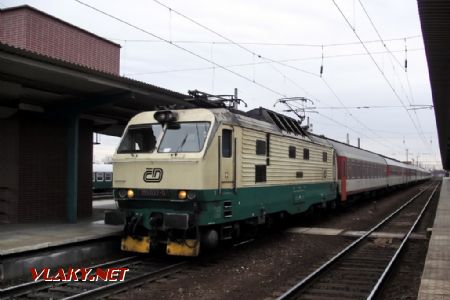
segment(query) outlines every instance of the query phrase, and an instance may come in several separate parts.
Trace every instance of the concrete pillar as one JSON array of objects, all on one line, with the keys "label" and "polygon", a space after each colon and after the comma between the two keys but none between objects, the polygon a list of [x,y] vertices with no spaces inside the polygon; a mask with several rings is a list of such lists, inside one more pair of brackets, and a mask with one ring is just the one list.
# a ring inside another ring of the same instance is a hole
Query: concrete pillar
[{"label": "concrete pillar", "polygon": [[67,222],[72,223],[77,223],[77,212],[78,190],[78,159],[79,127],[79,115],[72,115],[68,117],[67,153],[67,184],[66,207],[66,216]]}]

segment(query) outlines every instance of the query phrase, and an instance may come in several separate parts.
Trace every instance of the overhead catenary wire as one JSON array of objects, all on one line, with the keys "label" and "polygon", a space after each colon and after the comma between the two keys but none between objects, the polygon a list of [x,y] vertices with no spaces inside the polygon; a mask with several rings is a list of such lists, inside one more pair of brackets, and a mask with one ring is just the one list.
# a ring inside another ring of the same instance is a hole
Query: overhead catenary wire
[{"label": "overhead catenary wire", "polygon": [[[355,129],[346,125],[341,122],[338,121],[334,118],[332,118],[325,114],[321,112],[317,112],[316,110],[316,113],[326,119],[355,133],[360,137],[365,138],[374,142],[384,147],[386,147],[387,146],[383,143],[377,140],[378,139],[371,138],[361,131]],[[392,147],[389,148],[392,149]]]},{"label": "overhead catenary wire", "polygon": [[[253,55],[256,55],[258,58],[272,62],[272,63],[281,65],[289,68],[293,68],[297,70],[308,74],[316,77],[320,77],[327,87],[332,93],[341,105],[344,107],[346,106],[330,85],[326,79],[322,77],[323,67],[323,46],[322,49],[322,64],[320,72],[320,76],[315,73],[304,70],[303,69],[291,66],[264,56],[236,42],[213,29],[200,23],[186,15],[170,7],[158,0],[152,0],[156,3],[170,10],[176,14],[186,19],[200,27],[216,35],[238,47],[243,50]],[[362,122],[347,109],[346,110],[347,114],[353,119],[360,125],[364,128],[368,130],[374,135],[379,137],[374,131]],[[289,77],[284,74],[274,66],[271,63],[270,65],[276,72],[280,73],[283,78],[289,79]],[[386,145],[384,146],[390,149],[390,146]],[[291,83],[294,80],[290,79]],[[300,85],[296,84],[297,88]],[[304,90],[301,86],[300,89]]]},{"label": "overhead catenary wire", "polygon": [[[172,45],[197,57],[207,62],[212,64],[217,67],[225,70],[248,81],[253,82],[257,85],[262,87],[276,94],[282,96],[286,96],[281,93],[273,89],[268,86],[263,85],[257,82],[255,82],[254,78],[252,79],[233,71],[228,68],[206,58],[190,50],[175,44],[174,44],[172,40],[172,43],[168,40],[158,36],[148,31],[123,20],[106,13],[78,0],[74,0],[79,3],[88,7],[117,20],[134,28],[152,36],[159,39],[164,42]],[[316,76],[318,74],[313,74]],[[291,67],[293,66],[288,66]]]},{"label": "overhead catenary wire", "polygon": [[[344,104],[343,102],[337,94],[336,92],[331,86],[326,79],[322,77],[321,79],[325,85],[330,91],[338,101],[345,110],[349,116],[353,119],[361,126],[372,133],[372,134],[378,138],[383,138],[379,135],[372,129],[367,126],[361,121],[353,114],[350,111]],[[377,143],[384,146],[385,148],[390,149],[393,147],[391,146],[378,141]],[[364,134],[364,136],[366,136],[367,137],[368,136]]]},{"label": "overhead catenary wire", "polygon": [[[345,105],[335,91],[330,85],[326,79],[322,77],[323,67],[323,45],[322,48],[322,66],[320,72],[320,76],[315,73],[307,71],[303,69],[286,64],[282,62],[271,59],[253,51],[227,37],[213,29],[198,22],[192,18],[172,8],[158,0],[152,0],[156,3],[178,15],[184,18],[202,28],[220,37],[228,42],[245,51],[249,53],[253,56],[256,56],[261,59],[267,61],[286,67],[294,69],[312,76],[321,78],[323,83],[324,83],[341,105],[345,108]],[[361,126],[372,133],[374,135],[379,137],[374,131],[362,122],[347,109],[346,110],[347,114],[353,119]],[[290,82],[295,82],[271,64],[269,65],[285,79],[289,79]],[[296,83],[295,85],[304,91],[306,90]],[[385,147],[390,148],[388,145],[384,145]]]},{"label": "overhead catenary wire", "polygon": [[[348,109],[386,109],[399,108],[403,108],[403,106],[399,105],[365,105],[363,106],[359,106],[345,107]],[[433,105],[429,105],[425,104],[423,105],[419,104],[415,104],[417,105],[410,105],[408,109],[410,110],[427,109],[433,109]],[[330,106],[326,107],[319,107],[313,106],[315,107],[306,107],[306,109],[310,109],[314,110],[321,109],[329,109],[333,110],[338,109],[346,109],[343,107]]]},{"label": "overhead catenary wire", "polygon": [[[168,73],[181,72],[199,71],[206,70],[210,70],[214,67],[207,66],[209,67],[184,68],[181,69],[163,70],[147,72],[130,73],[126,73],[126,76],[132,76],[147,75]],[[325,60],[326,59],[341,58],[363,56],[369,55],[365,52],[363,53],[355,53],[332,55],[324,55]],[[238,67],[242,67],[260,65],[273,63],[269,61],[264,61],[254,62],[254,56],[252,62],[246,63],[228,65],[224,66],[228,68]],[[312,57],[297,58],[278,60],[276,61],[284,63],[303,61],[313,60],[317,60],[321,59],[321,56],[310,56]],[[410,52],[415,51],[424,51],[424,48],[414,48],[409,50]],[[373,55],[382,54],[388,53],[386,51],[381,51],[377,52],[372,52]],[[284,65],[290,68],[295,69],[295,67],[291,65]],[[402,52],[405,50],[395,50],[391,52]],[[255,77],[253,73],[253,78]]]},{"label": "overhead catenary wire", "polygon": [[[322,46],[325,48],[339,47],[346,46],[359,45],[361,42],[343,42],[339,43],[319,44],[295,43],[286,43],[264,42],[257,42],[239,41],[238,44],[243,45],[268,46],[293,47],[304,47],[321,48]],[[227,41],[217,41],[195,40],[173,40],[172,42],[180,44],[205,44],[228,45],[233,45],[235,44]],[[160,40],[136,39],[124,39],[112,37],[111,36],[110,40],[120,41],[124,41],[138,43],[161,43],[164,42]],[[422,38],[422,35],[415,35],[411,36],[397,38],[385,39],[384,42],[390,42],[414,39]],[[381,40],[368,40],[363,42],[366,44],[375,43],[379,43]]]},{"label": "overhead catenary wire", "polygon": [[[405,103],[404,102],[398,94],[394,87],[378,64],[365,44],[356,31],[352,26],[348,19],[343,12],[335,0],[332,0],[334,4],[346,22],[349,27],[350,27],[357,38],[360,42],[363,47],[369,55],[369,56],[384,79],[394,94],[395,96],[402,105],[405,106]],[[405,111],[406,111],[408,116],[413,124],[419,136],[421,136],[420,131],[416,123],[409,112],[405,107]],[[428,146],[424,139],[423,143]]]},{"label": "overhead catenary wire", "polygon": [[[216,35],[239,48],[251,54],[253,59],[255,56],[260,59],[270,63],[269,66],[282,76],[283,79],[288,81],[298,88],[304,92],[307,96],[312,97],[312,95],[303,87],[294,80],[278,69],[272,64],[276,64],[287,67],[291,67],[283,62],[272,59],[264,56],[240,44],[220,33],[213,29],[209,27],[204,25],[190,17],[170,7],[158,0],[152,0],[156,3],[167,9],[169,9],[178,15],[184,18],[202,28]],[[307,74],[313,76],[318,76],[317,74],[297,67],[295,67],[296,70]],[[315,101],[319,101],[316,97]]]},{"label": "overhead catenary wire", "polygon": [[286,97],[283,93],[279,92],[272,88],[260,83],[255,81],[250,78],[217,63],[203,56],[198,54],[193,51],[183,47],[149,31],[142,28],[122,19],[112,15],[91,5],[90,5],[79,0],[73,0],[80,4],[89,8],[117,21],[135,29],[151,36],[167,43],[198,58],[216,66],[240,78],[253,83],[256,85],[277,95],[277,96]]},{"label": "overhead catenary wire", "polygon": [[[370,16],[363,3],[362,0],[358,0],[360,5],[369,21],[372,27],[376,33],[380,41],[382,42],[383,46],[394,60],[400,67],[401,68],[403,67],[401,63],[397,58],[389,49],[383,39],[374,22]],[[404,72],[407,82],[411,96],[411,100],[410,100],[406,91],[401,82],[400,78],[399,77],[399,82],[401,87],[405,94],[407,100],[410,105],[412,105],[414,101],[413,100],[413,95],[412,90],[410,85],[408,73],[406,72],[407,68],[407,60],[406,56],[407,52],[406,41],[405,39],[405,62],[404,67],[405,72]],[[418,130],[419,128],[419,135],[424,136],[422,127],[419,116],[418,116],[416,111],[414,111],[415,116],[417,120]],[[394,71],[395,75],[396,74],[396,70],[394,64],[392,63]]]},{"label": "overhead catenary wire", "polygon": [[[374,142],[380,145],[389,149],[392,149],[392,147],[387,145],[376,139],[374,139],[370,137],[361,131],[357,130],[354,128],[348,126],[332,118],[321,112],[317,111],[312,111],[312,112],[317,114],[345,128],[359,135],[359,137],[363,137],[373,141]],[[304,110],[305,108],[297,105],[293,103],[289,104],[295,109]]]},{"label": "overhead catenary wire", "polygon": [[[407,60],[406,56],[407,54],[406,39],[404,39],[405,47],[405,62],[404,66],[398,59],[390,50],[383,39],[374,22],[370,16],[363,3],[362,0],[358,0],[360,4],[360,5],[369,21],[372,27],[376,33],[379,39],[383,46],[387,51],[387,52],[394,60],[399,66],[399,67],[403,69],[404,67],[404,73],[407,79],[409,85],[409,77],[406,71],[407,69]],[[400,80],[399,78],[399,81],[402,89],[404,90],[406,97],[406,98],[410,105],[412,104],[412,103],[407,95],[407,93]],[[391,62],[393,66],[394,70],[395,74],[396,72],[395,65]],[[411,97],[413,100],[413,96],[412,91],[410,88]],[[418,120],[418,121],[420,125],[420,121]]]},{"label": "overhead catenary wire", "polygon": [[[211,28],[205,25],[204,25],[190,17],[172,8],[158,0],[152,0],[156,3],[168,9],[169,9],[178,15],[193,23],[202,28],[216,35],[225,40],[229,43],[251,54],[256,56],[261,59],[266,60],[273,63],[283,65],[283,63],[279,61],[266,57],[252,50],[233,40]],[[299,68],[298,70],[302,72],[306,73],[310,75],[317,76],[317,74]]]}]

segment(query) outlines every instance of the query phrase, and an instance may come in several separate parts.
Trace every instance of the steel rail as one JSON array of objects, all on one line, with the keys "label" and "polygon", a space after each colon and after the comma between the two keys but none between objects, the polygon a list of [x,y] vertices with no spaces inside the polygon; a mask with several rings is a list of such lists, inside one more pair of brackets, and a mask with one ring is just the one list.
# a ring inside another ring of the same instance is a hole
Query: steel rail
[{"label": "steel rail", "polygon": [[436,192],[436,191],[439,186],[439,184],[437,184],[420,213],[411,227],[407,234],[403,239],[402,242],[392,258],[391,259],[384,271],[373,288],[371,292],[367,298],[367,300],[371,300],[375,296],[378,291],[378,290],[385,278],[387,274],[398,257],[403,248],[410,236],[413,231],[422,217],[424,213]]},{"label": "steel rail", "polygon": [[[149,277],[158,276],[163,276],[171,272],[188,263],[188,261],[182,261],[156,270],[147,272],[131,278],[121,282],[117,282],[110,284],[91,290],[86,291],[82,293],[71,296],[62,299],[65,300],[80,299],[89,299],[93,297],[104,296],[104,294],[108,294],[108,290],[112,293],[116,293],[126,289],[127,287],[135,285],[141,282],[149,281]],[[245,245],[254,241],[253,238],[234,244],[233,243],[233,247],[239,247]]]},{"label": "steel rail", "polygon": [[187,263],[187,261],[183,261],[159,269],[157,270],[151,271],[123,281],[117,282],[103,286],[77,294],[67,297],[61,299],[65,300],[80,299],[86,298],[87,299],[92,299],[92,297],[98,297],[104,294],[109,292],[106,291],[118,290],[114,292],[118,292],[130,286],[140,282],[144,282],[150,278],[148,277],[155,276],[160,276],[164,275],[168,272],[173,271],[177,269],[181,266]]},{"label": "steel rail", "polygon": [[311,273],[306,277],[277,298],[277,300],[283,300],[287,299],[295,294],[299,290],[309,283],[314,279],[332,264],[340,258],[347,253],[361,242],[368,237],[376,230],[392,218],[407,206],[415,200],[428,189],[432,185],[430,184],[418,193],[392,213],[370,229],[363,235],[354,241],[334,256]]},{"label": "steel rail", "polygon": [[[46,284],[52,284],[42,279],[35,281],[31,281],[12,286],[0,290],[0,296],[4,297],[8,297],[12,295],[26,292],[28,290],[33,289],[44,288]],[[135,260],[139,257],[137,256],[130,256],[124,258],[106,262],[87,267],[93,269],[103,267],[107,267],[113,265],[129,262]]]}]

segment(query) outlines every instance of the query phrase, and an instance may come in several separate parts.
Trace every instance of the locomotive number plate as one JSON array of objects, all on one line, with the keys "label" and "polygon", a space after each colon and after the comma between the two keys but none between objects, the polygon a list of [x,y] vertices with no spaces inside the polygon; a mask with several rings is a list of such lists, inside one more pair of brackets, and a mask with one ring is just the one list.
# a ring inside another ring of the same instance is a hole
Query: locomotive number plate
[{"label": "locomotive number plate", "polygon": [[164,198],[162,199],[170,198],[170,194],[168,190],[152,189],[144,189],[140,191],[140,195],[143,197],[146,197],[159,199]]}]

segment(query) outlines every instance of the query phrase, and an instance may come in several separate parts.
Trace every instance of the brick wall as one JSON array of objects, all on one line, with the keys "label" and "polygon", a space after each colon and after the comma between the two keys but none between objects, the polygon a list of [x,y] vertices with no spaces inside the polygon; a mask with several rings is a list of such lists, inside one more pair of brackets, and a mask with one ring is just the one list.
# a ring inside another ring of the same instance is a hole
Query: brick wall
[{"label": "brick wall", "polygon": [[109,73],[119,75],[120,63],[120,46],[56,18],[28,6],[21,6],[0,11],[0,42],[59,59]]},{"label": "brick wall", "polygon": [[[67,126],[65,121],[52,118],[47,118],[31,113],[21,112],[13,117],[6,119],[0,119],[0,144],[9,146],[0,148],[0,154],[4,163],[0,170],[0,223],[24,223],[37,222],[64,221],[66,217],[66,196]],[[77,203],[78,213],[78,218],[90,217],[92,213],[92,127],[91,121],[81,120],[79,131],[79,160],[78,199]]]},{"label": "brick wall", "polygon": [[65,130],[63,122],[50,121],[45,119],[36,117],[33,114],[23,113],[20,119],[20,125],[19,136],[20,140],[19,161],[19,178],[20,186],[18,206],[18,218],[19,222],[28,222],[52,220],[63,220],[65,215],[65,210],[66,150]]},{"label": "brick wall", "polygon": [[18,135],[19,123],[17,119],[0,119],[0,155],[1,159],[0,176],[0,224],[17,223],[18,219],[18,209],[19,181],[18,170],[17,166],[19,165],[19,139]]}]

